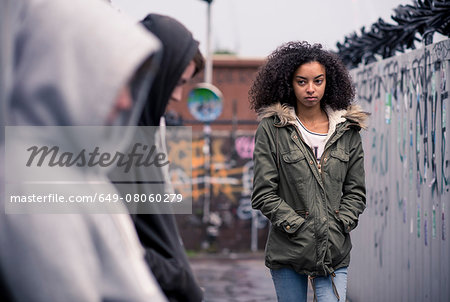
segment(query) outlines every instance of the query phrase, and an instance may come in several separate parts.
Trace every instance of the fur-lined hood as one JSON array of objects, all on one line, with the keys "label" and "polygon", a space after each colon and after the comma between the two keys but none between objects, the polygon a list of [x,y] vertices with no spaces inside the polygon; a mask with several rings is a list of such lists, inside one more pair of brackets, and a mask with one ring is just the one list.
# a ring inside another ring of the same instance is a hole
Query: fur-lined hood
[{"label": "fur-lined hood", "polygon": [[[329,118],[329,128],[328,137],[335,131],[337,125],[348,120],[353,124],[363,129],[367,129],[367,120],[370,113],[363,111],[360,105],[351,105],[345,110],[333,110],[329,107],[324,108]],[[296,118],[295,109],[290,105],[277,103],[270,106],[265,107],[258,111],[258,119],[261,120],[267,117],[278,116],[279,122],[274,126],[283,127],[287,125],[296,125]]]}]

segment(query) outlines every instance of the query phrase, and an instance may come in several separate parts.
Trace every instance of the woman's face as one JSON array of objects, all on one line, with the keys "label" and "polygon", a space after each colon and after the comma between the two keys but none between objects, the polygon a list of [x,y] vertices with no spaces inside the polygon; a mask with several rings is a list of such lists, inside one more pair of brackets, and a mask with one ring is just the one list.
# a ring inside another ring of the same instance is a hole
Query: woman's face
[{"label": "woman's face", "polygon": [[320,106],[320,102],[324,94],[326,85],[326,76],[325,67],[318,62],[314,61],[300,65],[294,73],[293,81],[293,85],[294,91],[297,101],[297,109],[306,108],[310,108]]}]

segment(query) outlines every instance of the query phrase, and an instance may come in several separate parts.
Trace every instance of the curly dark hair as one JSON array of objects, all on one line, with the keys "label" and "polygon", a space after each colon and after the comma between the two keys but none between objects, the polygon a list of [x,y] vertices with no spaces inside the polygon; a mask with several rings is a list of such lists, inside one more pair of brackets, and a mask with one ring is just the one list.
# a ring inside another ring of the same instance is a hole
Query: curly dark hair
[{"label": "curly dark hair", "polygon": [[350,74],[338,56],[329,51],[323,50],[321,44],[317,44],[311,45],[307,42],[292,41],[284,44],[277,48],[274,52],[270,54],[265,64],[261,66],[253,83],[249,91],[249,96],[251,108],[256,111],[260,109],[276,103],[289,104],[295,108],[297,102],[293,87],[293,75],[300,65],[311,62],[317,62],[321,64],[325,67],[326,75],[326,83],[325,92],[321,102],[321,106],[329,105],[333,110],[346,109],[354,99],[355,93]]}]

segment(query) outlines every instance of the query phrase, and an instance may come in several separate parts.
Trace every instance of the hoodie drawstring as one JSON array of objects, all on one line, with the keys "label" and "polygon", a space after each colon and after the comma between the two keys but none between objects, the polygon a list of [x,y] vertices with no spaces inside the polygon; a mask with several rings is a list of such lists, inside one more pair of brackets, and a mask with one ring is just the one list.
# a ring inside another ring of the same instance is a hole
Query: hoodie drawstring
[{"label": "hoodie drawstring", "polygon": [[334,293],[336,296],[337,297],[338,301],[340,301],[340,297],[334,282],[334,277],[336,276],[334,272],[331,275],[331,280]]},{"label": "hoodie drawstring", "polygon": [[309,280],[310,280],[311,286],[313,290],[314,295],[313,300],[313,302],[317,302],[317,297],[316,293],[315,280],[314,281],[315,277],[313,276],[308,276]]},{"label": "hoodie drawstring", "polygon": [[[316,276],[308,276],[309,281],[310,279],[311,286],[313,290],[314,295],[313,302],[318,302],[316,290],[315,281]],[[340,301],[340,297],[334,282],[335,275],[336,276],[334,272],[330,274],[331,276],[331,280],[333,291],[338,300],[339,301]]]}]

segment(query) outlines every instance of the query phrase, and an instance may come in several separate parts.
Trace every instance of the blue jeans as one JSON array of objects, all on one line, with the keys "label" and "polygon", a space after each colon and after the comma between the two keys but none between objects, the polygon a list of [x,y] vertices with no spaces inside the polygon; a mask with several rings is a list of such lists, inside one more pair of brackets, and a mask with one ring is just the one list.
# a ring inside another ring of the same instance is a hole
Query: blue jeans
[{"label": "blue jeans", "polygon": [[[289,268],[283,268],[281,269],[275,269],[271,270],[271,273],[277,296],[278,302],[307,302],[308,276],[300,274]],[[347,277],[347,267],[343,267],[335,271],[335,275],[333,281],[341,300],[338,300],[334,292],[332,284],[332,277],[330,276],[313,278],[314,280],[318,302],[333,302],[337,301],[346,302]]]}]

